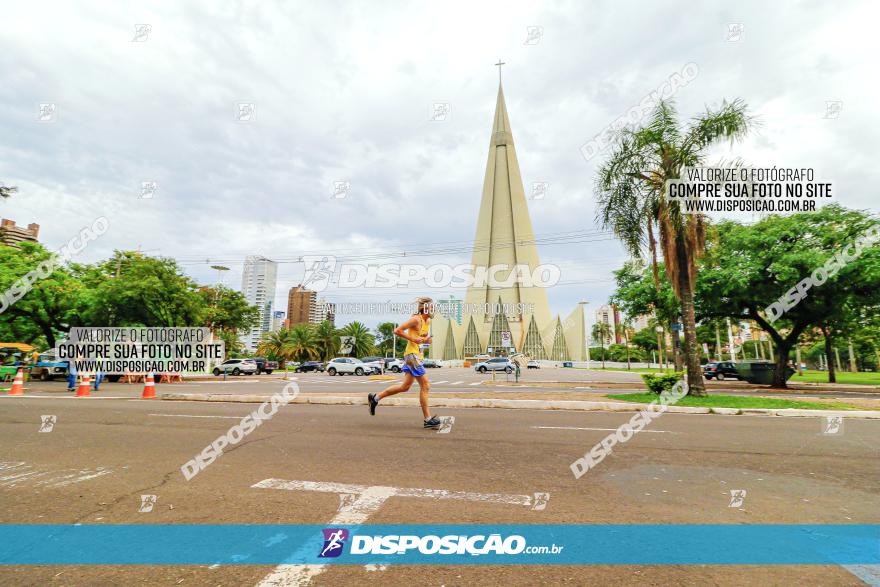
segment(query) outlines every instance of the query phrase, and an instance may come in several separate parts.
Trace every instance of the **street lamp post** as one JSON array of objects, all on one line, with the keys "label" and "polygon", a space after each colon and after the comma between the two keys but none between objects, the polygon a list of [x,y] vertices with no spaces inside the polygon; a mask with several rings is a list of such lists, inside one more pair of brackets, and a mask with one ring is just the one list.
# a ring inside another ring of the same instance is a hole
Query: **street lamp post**
[{"label": "street lamp post", "polygon": [[587,315],[585,307],[589,302],[587,301],[580,301],[579,304],[581,306],[583,315],[582,320],[582,325],[586,359],[587,365],[587,369],[590,370],[591,366],[590,352],[589,341],[587,335]]}]

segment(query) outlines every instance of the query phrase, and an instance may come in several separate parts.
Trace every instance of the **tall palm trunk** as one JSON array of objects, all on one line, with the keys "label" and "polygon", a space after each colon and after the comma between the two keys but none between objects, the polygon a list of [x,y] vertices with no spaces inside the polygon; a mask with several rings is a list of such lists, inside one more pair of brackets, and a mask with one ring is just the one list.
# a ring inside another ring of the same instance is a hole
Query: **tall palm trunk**
[{"label": "tall palm trunk", "polygon": [[678,274],[684,333],[684,343],[685,351],[684,356],[687,372],[688,394],[692,396],[707,396],[699,362],[699,358],[694,303],[694,294],[691,284],[690,272],[692,265],[689,261],[687,249],[683,237],[677,237],[675,244],[679,270]]},{"label": "tall palm trunk", "polygon": [[653,279],[657,290],[660,291],[660,283],[658,263],[657,252],[657,244],[653,230],[653,221],[649,218],[647,225],[648,239],[651,256],[652,269]]}]

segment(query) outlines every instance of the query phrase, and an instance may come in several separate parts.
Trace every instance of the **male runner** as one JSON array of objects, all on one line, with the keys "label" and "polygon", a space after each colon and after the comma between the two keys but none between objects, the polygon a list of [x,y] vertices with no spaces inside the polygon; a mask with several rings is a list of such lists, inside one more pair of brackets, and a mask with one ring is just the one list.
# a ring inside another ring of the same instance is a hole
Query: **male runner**
[{"label": "male runner", "polygon": [[438,428],[441,424],[441,420],[436,416],[431,416],[428,406],[428,395],[430,386],[423,363],[423,356],[419,344],[430,343],[432,338],[429,334],[430,323],[433,312],[433,300],[429,297],[421,297],[416,300],[417,312],[395,329],[394,333],[408,341],[404,354],[403,381],[386,389],[378,394],[370,393],[368,397],[370,414],[375,416],[375,411],[380,400],[386,397],[409,390],[414,380],[419,382],[420,390],[420,403],[424,418],[424,428]]}]

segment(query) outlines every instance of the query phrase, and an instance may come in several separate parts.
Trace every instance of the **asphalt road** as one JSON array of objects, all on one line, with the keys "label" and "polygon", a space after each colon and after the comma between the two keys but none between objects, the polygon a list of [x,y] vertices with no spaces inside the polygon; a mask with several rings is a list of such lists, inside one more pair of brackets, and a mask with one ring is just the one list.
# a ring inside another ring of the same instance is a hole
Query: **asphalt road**
[{"label": "asphalt road", "polygon": [[[880,491],[876,482],[880,421],[846,419],[842,434],[822,434],[822,419],[666,414],[577,481],[568,466],[630,414],[488,409],[445,410],[440,414],[456,418],[448,434],[423,430],[417,408],[380,407],[377,417],[369,417],[365,406],[289,405],[193,479],[186,482],[179,467],[253,409],[254,405],[105,399],[74,400],[48,391],[46,397],[0,398],[0,516],[3,523],[115,524],[126,523],[330,523],[341,507],[338,493],[252,487],[268,479],[517,495],[551,494],[542,512],[512,504],[395,496],[369,514],[368,523],[880,523]],[[859,585],[866,572],[834,566],[725,567],[721,566],[394,567],[379,570],[356,566],[325,567],[307,582],[302,568],[276,570],[270,566],[105,566],[95,567],[45,566],[37,567],[0,567],[0,585],[257,585],[271,577],[271,584],[353,585],[702,585]],[[142,494],[158,496],[153,512],[139,512]],[[732,489],[747,491],[742,505],[730,507]],[[45,415],[56,416],[52,432],[38,432]]]},{"label": "asphalt road", "polygon": [[[603,396],[610,393],[644,392],[639,373],[612,371],[544,368],[539,370],[527,370],[522,373],[518,384],[514,375],[508,375],[502,372],[482,374],[463,368],[428,369],[433,393],[446,392],[459,394],[495,392],[500,396],[506,393],[536,392],[592,394]],[[272,393],[283,386],[282,373],[275,372],[271,375],[188,378],[183,384],[157,384],[157,393],[168,391],[184,393]],[[394,382],[374,380],[364,376],[330,376],[325,373],[292,374],[304,393],[366,392],[383,389]],[[786,397],[864,398],[880,400],[880,393],[850,389],[830,391],[807,389],[780,393],[761,387],[735,382],[712,382],[707,383],[710,392],[738,395],[755,395]],[[144,384],[105,383],[96,397],[140,397]],[[65,382],[60,380],[42,382],[34,380],[26,383],[27,394],[60,396],[67,395]],[[567,387],[545,382],[564,382]],[[399,379],[399,374],[387,373]]]}]

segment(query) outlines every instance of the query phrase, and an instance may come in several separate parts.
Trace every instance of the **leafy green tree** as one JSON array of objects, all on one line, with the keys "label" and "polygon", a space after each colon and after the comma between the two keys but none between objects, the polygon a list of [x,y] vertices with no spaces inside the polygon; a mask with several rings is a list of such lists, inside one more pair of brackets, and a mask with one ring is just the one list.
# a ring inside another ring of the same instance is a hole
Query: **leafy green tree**
[{"label": "leafy green tree", "polygon": [[711,146],[724,139],[734,140],[743,138],[753,124],[742,101],[737,100],[698,116],[684,129],[679,128],[676,111],[671,101],[660,101],[647,125],[633,130],[623,129],[607,162],[600,168],[597,183],[599,205],[597,216],[603,227],[611,229],[634,256],[641,257],[646,244],[651,251],[656,285],[659,290],[654,233],[658,232],[667,276],[680,303],[685,337],[685,358],[690,395],[706,396],[700,363],[700,355],[696,337],[696,318],[694,306],[694,291],[697,274],[697,262],[703,252],[705,221],[704,216],[682,213],[679,204],[666,198],[666,180],[680,178],[681,169],[686,166],[700,166],[704,161]]},{"label": "leafy green tree", "polygon": [[854,251],[852,246],[877,220],[865,212],[846,209],[837,205],[828,205],[814,212],[783,216],[775,214],[749,226],[728,220],[719,224],[704,257],[697,289],[697,313],[704,319],[753,320],[770,336],[776,347],[776,372],[773,387],[786,388],[785,371],[792,348],[803,334],[811,329],[823,329],[831,340],[853,313],[862,309],[880,307],[880,249],[876,245],[862,249],[860,255],[846,263],[822,284],[810,288],[802,298],[776,320],[764,313],[767,307],[792,291],[797,292],[797,285],[842,250]]},{"label": "leafy green tree", "polygon": [[636,332],[632,337],[631,342],[639,349],[644,352],[645,356],[650,356],[650,353],[657,350],[657,342],[656,333],[653,327],[648,327]]},{"label": "leafy green tree", "polygon": [[394,322],[383,322],[378,325],[376,329],[376,345],[377,349],[381,354],[386,355],[392,352],[392,347],[396,344],[395,355],[402,355],[405,349],[407,341],[403,338],[394,336],[393,332],[396,326]]},{"label": "leafy green tree", "polygon": [[116,251],[112,258],[96,265],[83,267],[81,279],[88,292],[77,311],[81,326],[130,326],[161,327],[201,325],[204,314],[204,301],[197,293],[199,286],[190,278],[182,273],[174,259],[149,257],[134,251]]},{"label": "leafy green tree", "polygon": [[202,309],[202,316],[199,323],[213,329],[230,329],[236,331],[248,330],[257,324],[259,320],[259,307],[249,304],[242,293],[223,286],[219,286],[200,287],[197,291]]},{"label": "leafy green tree", "polygon": [[[0,292],[5,296],[0,304],[0,329],[18,338],[20,342],[32,343],[40,339],[48,346],[54,346],[59,334],[67,331],[71,322],[76,316],[72,309],[83,292],[83,286],[74,276],[69,266],[59,263],[48,263],[54,254],[38,243],[23,242],[14,247],[0,245]],[[21,279],[42,265],[51,272],[45,278],[37,272],[30,288],[22,287]],[[8,299],[9,294],[18,299]]]},{"label": "leafy green tree", "polygon": [[375,347],[375,338],[364,324],[355,320],[343,327],[340,331],[340,335],[345,336],[353,337],[353,342],[351,355],[360,357],[372,354]]},{"label": "leafy green tree", "polygon": [[6,199],[10,197],[19,190],[14,186],[7,186],[0,184],[0,199]]}]

